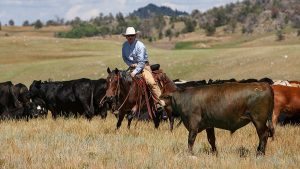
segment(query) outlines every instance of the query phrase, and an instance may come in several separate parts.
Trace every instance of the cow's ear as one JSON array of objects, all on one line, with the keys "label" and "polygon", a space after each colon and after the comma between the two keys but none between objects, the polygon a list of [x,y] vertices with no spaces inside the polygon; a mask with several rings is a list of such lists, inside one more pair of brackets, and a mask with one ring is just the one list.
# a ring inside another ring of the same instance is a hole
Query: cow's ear
[{"label": "cow's ear", "polygon": [[107,71],[110,75],[111,71],[109,67],[108,66]]},{"label": "cow's ear", "polygon": [[39,80],[38,82],[37,80],[36,86],[37,88],[41,88],[41,80]]},{"label": "cow's ear", "polygon": [[115,68],[115,73],[117,74],[119,72],[118,68]]}]

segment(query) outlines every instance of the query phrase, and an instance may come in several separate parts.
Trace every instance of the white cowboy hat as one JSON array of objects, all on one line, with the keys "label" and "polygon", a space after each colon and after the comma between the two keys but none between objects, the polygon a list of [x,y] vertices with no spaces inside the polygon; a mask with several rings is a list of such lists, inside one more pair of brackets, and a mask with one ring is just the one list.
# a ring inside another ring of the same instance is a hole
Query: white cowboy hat
[{"label": "white cowboy hat", "polygon": [[135,35],[139,33],[139,31],[134,31],[136,30],[132,27],[127,27],[126,32],[121,35],[125,36],[130,35]]}]

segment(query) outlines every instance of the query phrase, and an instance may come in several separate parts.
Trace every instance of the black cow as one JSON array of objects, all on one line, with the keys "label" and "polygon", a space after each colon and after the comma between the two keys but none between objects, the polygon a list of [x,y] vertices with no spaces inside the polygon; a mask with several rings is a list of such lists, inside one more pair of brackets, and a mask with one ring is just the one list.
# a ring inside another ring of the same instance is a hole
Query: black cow
[{"label": "black cow", "polygon": [[272,112],[274,104],[274,95],[270,86],[265,83],[223,83],[225,84],[212,85],[208,85],[192,88],[180,89],[164,98],[167,104],[166,110],[170,112],[175,111],[179,113],[185,126],[189,132],[188,141],[188,146],[191,153],[195,139],[198,133],[206,129],[208,139],[213,151],[216,152],[214,127],[229,130],[233,133],[233,132],[251,122],[253,123],[256,128],[259,139],[259,145],[257,149],[257,154],[264,154],[268,136],[273,136],[274,130],[271,121]]},{"label": "black cow", "polygon": [[60,115],[61,109],[60,111],[57,105],[56,97],[58,89],[62,87],[64,83],[60,82],[43,82],[34,80],[29,89],[30,93],[30,96],[32,100],[36,105],[40,106],[41,114],[43,114],[43,116],[46,116],[48,112],[48,110],[50,110],[53,118],[56,118],[59,113]]},{"label": "black cow", "polygon": [[94,115],[93,93],[94,89],[93,85],[90,79],[87,79],[83,78],[81,79],[66,81],[64,81],[62,87],[58,89],[57,93],[56,98],[58,105],[62,111],[68,113],[73,113],[76,117],[76,113],[83,114],[89,119],[91,119]]},{"label": "black cow", "polygon": [[106,84],[106,79],[100,79],[96,80],[91,80],[91,81],[93,85],[94,91],[93,90],[93,95],[94,101],[93,99],[95,115],[100,115],[101,118],[104,119],[107,117],[107,110],[110,109],[110,103],[109,105],[108,101],[102,102],[102,105],[99,104],[102,99],[106,99],[103,97],[105,97],[107,85]]},{"label": "black cow", "polygon": [[31,102],[29,102],[24,105],[18,108],[13,108],[8,110],[10,111],[3,112],[1,115],[1,120],[10,119],[15,119],[17,120],[22,119],[26,119],[28,121],[30,119],[35,118],[39,116],[39,113],[35,104]]},{"label": "black cow", "polygon": [[22,106],[15,95],[14,88],[14,87],[11,81],[7,81],[7,82],[0,83],[0,112],[7,112],[9,108],[18,108]]},{"label": "black cow", "polygon": [[240,83],[248,83],[259,82],[263,82],[267,83],[271,85],[274,83],[272,79],[266,77],[259,80],[257,79],[251,79],[253,78],[249,79],[243,79],[238,82]]},{"label": "black cow", "polygon": [[106,88],[106,79],[91,80],[89,79],[83,78],[75,80],[65,81],[48,82],[34,81],[30,86],[30,94],[32,99],[36,104],[41,106],[45,110],[50,110],[53,118],[55,118],[60,115],[65,115],[63,116],[68,117],[71,115],[78,116],[78,114],[83,115],[90,119],[95,115],[99,115],[103,118],[106,118],[108,106],[107,102],[103,102],[103,105],[99,105],[100,101],[105,96]]},{"label": "black cow", "polygon": [[207,83],[208,85],[213,84],[221,84],[226,83],[237,82],[236,79],[233,78],[228,80],[223,80],[219,79],[214,81],[211,79],[209,79]]},{"label": "black cow", "polygon": [[24,84],[20,83],[14,85],[14,91],[15,95],[20,103],[22,104],[22,109],[12,111],[12,115],[14,119],[26,118],[27,120],[30,118],[35,118],[39,116],[40,115],[38,111],[37,107],[34,103],[30,101],[30,93],[28,89]]},{"label": "black cow", "polygon": [[26,86],[22,84],[18,84],[14,86],[11,82],[3,82],[5,83],[0,83],[0,109],[1,119],[27,119],[38,116],[37,115],[37,111],[36,106],[32,103],[30,103],[29,95],[28,90]]},{"label": "black cow", "polygon": [[20,102],[24,105],[25,105],[25,104],[30,102],[30,94],[28,89],[24,84],[20,83],[19,83],[15,85],[14,86],[14,91],[15,95]]},{"label": "black cow", "polygon": [[172,81],[176,84],[176,86],[180,88],[193,87],[205,85],[207,84],[206,81],[207,80],[192,81],[181,82],[176,80],[178,79]]}]

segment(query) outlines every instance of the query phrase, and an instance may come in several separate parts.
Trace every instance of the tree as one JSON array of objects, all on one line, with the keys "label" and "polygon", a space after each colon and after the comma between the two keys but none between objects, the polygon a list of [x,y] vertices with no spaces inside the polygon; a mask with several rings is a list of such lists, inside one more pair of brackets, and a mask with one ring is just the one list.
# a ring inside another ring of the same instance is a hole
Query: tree
[{"label": "tree", "polygon": [[204,27],[205,31],[207,36],[211,36],[214,35],[215,31],[216,33],[216,28],[214,24],[207,23]]},{"label": "tree", "polygon": [[153,20],[153,24],[155,28],[159,31],[162,31],[166,24],[165,20],[164,19],[163,15],[157,15],[155,16],[154,16]]},{"label": "tree", "polygon": [[278,29],[280,30],[277,30],[276,34],[277,38],[277,41],[281,41],[284,40],[285,37],[284,36],[282,29]]},{"label": "tree", "polygon": [[55,16],[55,20],[56,24],[61,25],[65,24],[64,23],[64,18],[60,18],[59,16]]},{"label": "tree", "polygon": [[74,20],[70,21],[70,25],[73,27],[79,26],[80,24],[85,23],[79,18],[81,17],[75,17]]},{"label": "tree", "polygon": [[[300,14],[294,14],[296,15],[292,16],[291,20],[292,22],[292,26],[295,28],[300,28]],[[300,10],[300,7],[299,8]]]},{"label": "tree", "polygon": [[140,29],[141,23],[141,22],[138,17],[131,15],[127,18],[127,21],[128,25],[132,26],[133,27],[138,30]]},{"label": "tree", "polygon": [[39,29],[43,27],[43,23],[38,19],[34,24],[34,28],[37,29]]},{"label": "tree", "polygon": [[142,21],[142,22],[140,26],[141,34],[141,35],[143,38],[147,38],[151,36],[152,35],[151,32],[151,23],[149,19],[145,19],[143,20]]},{"label": "tree", "polygon": [[112,13],[109,13],[108,17],[107,15],[107,19],[110,24],[113,23],[114,19],[115,19]]},{"label": "tree", "polygon": [[200,18],[201,14],[202,13],[198,10],[196,9],[191,12],[191,17],[195,19],[196,19]]},{"label": "tree", "polygon": [[169,40],[170,42],[173,36],[173,33],[171,29],[167,29],[165,33],[165,36],[169,38]]},{"label": "tree", "polygon": [[119,13],[116,14],[116,19],[118,23],[118,26],[122,27],[126,27],[127,25],[127,24],[123,15],[120,11]]},{"label": "tree", "polygon": [[247,18],[245,23],[242,29],[242,33],[246,33],[250,34],[253,33],[255,27],[257,22],[258,22],[257,18],[258,17],[252,14],[250,14]]},{"label": "tree", "polygon": [[237,25],[237,21],[235,19],[231,19],[233,20],[230,20],[226,27],[225,26],[224,31],[230,33],[234,33]]},{"label": "tree", "polygon": [[181,31],[184,33],[193,32],[195,30],[196,22],[191,20],[192,19],[187,19],[183,22],[185,23],[185,28]]},{"label": "tree", "polygon": [[163,38],[163,34],[160,30],[159,35],[159,37],[157,38],[162,39]]},{"label": "tree", "polygon": [[118,24],[115,31],[117,32],[114,32],[118,34],[121,33],[126,29],[127,25],[127,24],[123,15],[120,11],[119,13],[116,14],[116,19],[118,23]]},{"label": "tree", "polygon": [[46,26],[57,26],[58,24],[53,20],[49,20],[46,22]]},{"label": "tree", "polygon": [[219,8],[214,7],[210,12],[213,17],[215,18],[214,21],[215,23],[213,24],[217,27],[222,26],[226,24],[227,24],[228,20],[229,20],[227,16],[226,15],[226,11],[223,7],[219,7]]},{"label": "tree", "polygon": [[177,31],[175,34],[176,39],[178,36],[179,38],[180,32]]},{"label": "tree", "polygon": [[27,20],[25,20],[22,25],[25,26],[30,26],[29,21]]},{"label": "tree", "polygon": [[105,26],[103,26],[98,29],[98,30],[102,37],[105,38],[105,36],[109,34],[110,32],[110,31],[109,27]]},{"label": "tree", "polygon": [[14,22],[11,18],[9,21],[9,25],[12,26],[14,26],[15,23]]}]

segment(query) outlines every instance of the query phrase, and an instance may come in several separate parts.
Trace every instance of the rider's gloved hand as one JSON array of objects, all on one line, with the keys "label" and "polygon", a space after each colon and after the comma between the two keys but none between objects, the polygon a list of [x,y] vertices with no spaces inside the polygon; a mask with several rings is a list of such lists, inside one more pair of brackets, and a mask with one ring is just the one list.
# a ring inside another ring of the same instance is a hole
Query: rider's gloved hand
[{"label": "rider's gloved hand", "polygon": [[133,68],[137,67],[137,64],[131,64],[130,67]]},{"label": "rider's gloved hand", "polygon": [[132,78],[135,77],[136,74],[133,72],[131,72],[130,75]]}]

